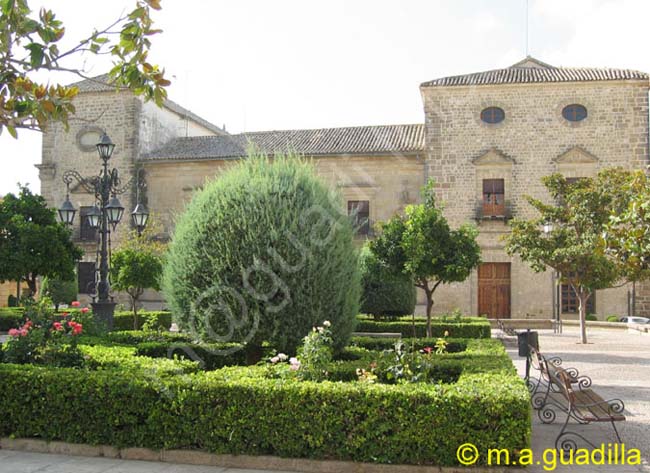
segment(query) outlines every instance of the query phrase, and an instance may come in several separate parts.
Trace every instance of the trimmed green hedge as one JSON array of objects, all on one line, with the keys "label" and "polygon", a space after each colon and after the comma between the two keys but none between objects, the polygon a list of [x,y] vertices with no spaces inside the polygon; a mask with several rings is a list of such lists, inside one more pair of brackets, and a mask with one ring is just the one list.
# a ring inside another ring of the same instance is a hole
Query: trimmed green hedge
[{"label": "trimmed green hedge", "polygon": [[206,370],[214,370],[225,366],[246,365],[246,352],[240,344],[231,343],[211,344],[200,345],[187,343],[151,342],[145,342],[136,345],[136,355],[157,358],[166,358],[177,357],[190,360],[198,361],[201,367]]},{"label": "trimmed green hedge", "polygon": [[[395,385],[327,382],[317,383],[265,378],[264,367],[231,367],[212,372],[174,376],[155,376],[138,369],[115,371],[89,371],[0,364],[0,391],[4,395],[0,406],[0,436],[30,437],[79,443],[160,449],[199,449],[218,453],[347,460],[396,464],[458,465],[455,452],[462,443],[471,442],[483,453],[489,448],[522,449],[530,446],[530,407],[528,391],[517,375],[502,346],[492,340],[469,340],[465,351],[444,356],[462,362],[464,369],[456,383]],[[490,366],[484,365],[489,357],[494,360]],[[472,372],[480,366],[484,372]]]},{"label": "trimmed green hedge", "polygon": [[[138,311],[139,319],[139,325],[138,329],[141,329],[144,324],[148,322],[152,322],[168,330],[171,326],[172,322],[172,314],[168,311]],[[117,331],[134,329],[134,317],[132,311],[120,311],[115,313],[113,330]]]},{"label": "trimmed green hedge", "polygon": [[[351,340],[351,345],[369,350],[380,351],[393,349],[397,340],[388,338],[364,337],[353,337]],[[437,338],[403,338],[398,339],[408,347],[413,347],[417,350],[420,350],[426,347],[435,347]],[[447,343],[447,353],[463,352],[467,347],[467,339],[446,339]]]},{"label": "trimmed green hedge", "polygon": [[0,311],[0,332],[5,332],[11,329],[20,327],[22,325],[23,317],[22,312],[18,313],[14,313],[7,311]]},{"label": "trimmed green hedge", "polygon": [[[491,338],[491,328],[490,323],[486,319],[474,318],[469,318],[459,322],[446,322],[438,319],[432,320],[432,337],[443,337],[447,331],[449,337],[458,338]],[[359,318],[356,330],[358,332],[388,332],[401,333],[402,337],[414,337],[414,332],[413,323],[405,320],[393,321],[376,321],[365,318]],[[415,328],[415,338],[421,338],[426,337],[426,322],[422,319],[416,319]]]},{"label": "trimmed green hedge", "polygon": [[[0,331],[7,331],[12,328],[17,328],[22,325],[24,308],[4,308],[0,309]],[[160,326],[168,330],[171,326],[172,320],[172,314],[168,311],[139,311],[140,329],[146,322],[151,321]],[[114,330],[118,331],[127,330],[133,330],[133,313],[129,311],[117,311],[114,316]],[[60,309],[59,313],[66,313],[73,314],[80,311],[76,308],[70,308],[68,309]]]}]

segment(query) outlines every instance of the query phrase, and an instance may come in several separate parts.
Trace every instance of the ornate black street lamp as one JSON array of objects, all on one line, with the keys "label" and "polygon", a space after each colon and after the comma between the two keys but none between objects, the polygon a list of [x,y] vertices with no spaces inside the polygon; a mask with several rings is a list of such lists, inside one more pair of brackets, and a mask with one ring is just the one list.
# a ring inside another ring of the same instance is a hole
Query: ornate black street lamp
[{"label": "ornate black street lamp", "polygon": [[[109,273],[110,269],[110,225],[114,231],[124,212],[124,208],[121,204],[117,196],[128,191],[133,184],[133,177],[123,187],[118,174],[118,170],[114,168],[109,170],[108,164],[115,146],[107,135],[103,134],[99,142],[96,146],[102,162],[102,168],[99,175],[88,178],[83,177],[76,171],[72,170],[64,172],[63,179],[67,189],[66,198],[58,211],[61,221],[68,225],[73,225],[76,210],[69,199],[70,184],[75,180],[87,191],[95,195],[95,204],[84,217],[90,227],[99,231],[99,246],[97,252],[95,294],[94,292],[92,305],[95,316],[106,325],[108,329],[112,329],[115,303],[110,295]],[[132,214],[133,222],[139,234],[145,228],[149,214],[145,206],[138,202]],[[139,169],[136,176],[137,201],[140,196],[140,188],[145,186]]]}]

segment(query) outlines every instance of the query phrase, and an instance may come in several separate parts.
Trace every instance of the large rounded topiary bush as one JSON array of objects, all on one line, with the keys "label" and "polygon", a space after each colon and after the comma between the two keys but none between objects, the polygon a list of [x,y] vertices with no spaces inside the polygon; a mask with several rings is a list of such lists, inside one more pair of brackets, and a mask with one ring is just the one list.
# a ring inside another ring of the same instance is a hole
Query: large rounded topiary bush
[{"label": "large rounded topiary bush", "polygon": [[263,156],[251,156],[208,184],[196,194],[179,220],[170,246],[163,278],[163,289],[178,324],[204,340],[244,342],[251,351],[268,341],[274,349],[292,353],[313,326],[327,320],[331,321],[334,341],[338,349],[346,344],[355,325],[359,296],[359,278],[351,223],[343,213],[340,198],[317,178],[312,167],[295,155],[270,159]]},{"label": "large rounded topiary bush", "polygon": [[411,277],[402,273],[396,273],[381,263],[366,245],[362,250],[359,259],[359,263],[361,279],[361,312],[379,317],[385,316],[394,317],[413,314],[416,303],[416,291],[414,283]]}]

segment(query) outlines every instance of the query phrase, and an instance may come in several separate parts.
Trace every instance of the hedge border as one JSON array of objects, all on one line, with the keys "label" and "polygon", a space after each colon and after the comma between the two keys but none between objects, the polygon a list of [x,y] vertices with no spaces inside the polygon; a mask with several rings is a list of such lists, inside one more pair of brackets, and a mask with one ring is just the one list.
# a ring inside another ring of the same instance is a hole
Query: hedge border
[{"label": "hedge border", "polygon": [[135,370],[89,371],[0,364],[0,391],[4,395],[0,407],[0,436],[31,437],[86,444],[158,449],[177,449],[192,448],[220,454],[275,455],[283,457],[348,460],[361,462],[455,466],[457,447],[466,442],[473,442],[481,452],[489,448],[506,448],[512,451],[530,446],[530,408],[528,391],[514,369],[503,347],[494,340],[470,340],[464,352],[449,354],[451,358],[492,359],[497,369],[479,373],[466,369],[455,384],[370,385],[361,383],[301,382],[264,378],[264,367],[234,367],[206,373],[161,377]]}]

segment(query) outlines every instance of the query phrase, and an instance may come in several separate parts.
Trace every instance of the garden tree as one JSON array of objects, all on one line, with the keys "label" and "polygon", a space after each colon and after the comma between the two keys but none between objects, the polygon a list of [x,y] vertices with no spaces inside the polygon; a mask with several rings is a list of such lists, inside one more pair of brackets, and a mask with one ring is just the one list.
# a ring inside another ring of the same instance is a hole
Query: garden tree
[{"label": "garden tree", "polygon": [[234,166],[196,193],[177,223],[166,259],[162,288],[178,324],[204,340],[245,343],[249,362],[260,358],[262,342],[269,342],[274,349],[294,354],[302,340],[314,327],[330,320],[335,350],[344,348],[355,326],[359,302],[360,283],[351,222],[343,212],[342,200],[316,176],[312,165],[304,162],[296,155],[266,157],[251,153],[247,159]]},{"label": "garden tree", "polygon": [[637,281],[650,279],[650,179],[645,172],[639,170],[630,172],[629,179],[617,188],[622,195],[617,209],[610,217],[605,229],[604,240],[608,254],[617,260],[621,266],[627,280],[632,281]]},{"label": "garden tree", "polygon": [[155,226],[150,224],[139,236],[135,229],[131,231],[118,250],[113,252],[111,259],[111,282],[114,289],[125,292],[129,295],[134,316],[134,330],[138,330],[140,326],[138,311],[138,301],[146,289],[160,290],[160,284],[163,268],[165,245],[156,239]]},{"label": "garden tree", "polygon": [[0,280],[26,281],[32,296],[36,293],[38,276],[44,276],[66,280],[73,279],[76,262],[81,258],[83,252],[70,241],[70,230],[56,220],[55,211],[48,208],[43,197],[32,193],[27,187],[20,187],[20,195],[7,194],[0,203],[0,275]]},{"label": "garden tree", "polygon": [[[69,116],[74,113],[73,99],[77,93],[77,87],[55,85],[54,73],[72,73],[82,78],[88,78],[80,65],[87,55],[110,55],[113,60],[113,66],[109,73],[110,84],[116,87],[125,87],[148,100],[153,100],[160,106],[166,96],[165,87],[170,84],[159,67],[149,63],[147,57],[151,45],[150,36],[160,31],[153,28],[150,9],[160,10],[159,0],[137,0],[132,11],[119,17],[106,26],[91,32],[86,37],[74,39],[69,48],[61,49],[66,28],[52,11],[44,8],[37,14],[31,11],[27,0],[0,0],[0,97],[0,134],[5,129],[16,138],[18,128],[42,131],[49,122],[61,122],[67,126]],[[41,75],[44,70],[48,76]]]},{"label": "garden tree", "polygon": [[362,248],[359,258],[359,262],[361,281],[361,303],[360,312],[380,317],[385,316],[392,317],[413,314],[416,303],[416,292],[414,282],[410,275],[394,269],[382,262],[373,254],[368,245]]},{"label": "garden tree", "polygon": [[433,179],[423,188],[423,204],[406,206],[405,216],[397,215],[381,226],[381,235],[370,243],[371,250],[379,260],[395,270],[409,275],[415,280],[415,285],[424,291],[427,299],[426,313],[427,319],[427,337],[431,337],[431,313],[434,302],[433,296],[436,289],[442,284],[464,281],[480,263],[480,248],[476,240],[478,233],[474,226],[464,225],[456,230],[452,230],[444,216],[441,208],[436,205]]},{"label": "garden tree", "polygon": [[69,304],[77,299],[78,291],[78,282],[74,279],[66,280],[55,278],[44,277],[41,284],[41,294],[50,298],[55,306],[55,310],[58,311],[60,304]]},{"label": "garden tree", "polygon": [[[555,202],[547,205],[540,200],[528,197],[528,201],[539,213],[539,217],[531,220],[515,219],[511,222],[511,232],[506,238],[506,251],[511,255],[517,255],[538,273],[550,268],[560,273],[560,283],[569,285],[577,296],[579,303],[580,337],[582,343],[587,343],[586,324],[587,302],[595,290],[611,287],[625,275],[617,261],[607,256],[602,236],[612,215],[625,205],[625,193],[621,191],[629,176],[625,170],[609,170],[600,173],[597,178],[582,178],[572,183],[559,174],[544,177],[542,181]],[[545,233],[543,228],[546,224],[551,230]]]}]

